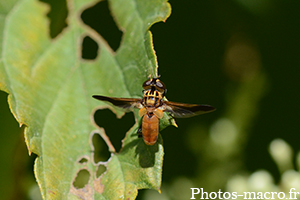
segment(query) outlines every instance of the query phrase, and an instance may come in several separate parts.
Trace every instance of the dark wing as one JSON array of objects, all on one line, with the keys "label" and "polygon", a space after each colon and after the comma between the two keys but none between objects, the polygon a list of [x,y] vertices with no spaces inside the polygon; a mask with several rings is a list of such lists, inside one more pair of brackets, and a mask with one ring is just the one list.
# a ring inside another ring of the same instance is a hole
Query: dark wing
[{"label": "dark wing", "polygon": [[104,101],[106,101],[112,103],[113,105],[126,110],[136,107],[137,108],[141,108],[142,104],[141,103],[142,100],[137,98],[119,98],[109,97],[97,95],[93,95],[92,97],[99,100]]},{"label": "dark wing", "polygon": [[169,101],[165,101],[162,103],[164,103],[166,107],[165,111],[171,113],[174,117],[181,118],[191,117],[194,116],[211,112],[217,109],[209,105],[190,104],[173,102]]}]

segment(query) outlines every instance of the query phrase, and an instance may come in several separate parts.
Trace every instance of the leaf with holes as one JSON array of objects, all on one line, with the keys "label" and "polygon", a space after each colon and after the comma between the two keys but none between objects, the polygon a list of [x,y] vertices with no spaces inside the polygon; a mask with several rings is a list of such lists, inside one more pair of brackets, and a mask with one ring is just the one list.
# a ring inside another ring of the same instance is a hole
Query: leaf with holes
[{"label": "leaf with holes", "polygon": [[[96,127],[95,123],[91,120],[96,107],[104,107],[108,104],[94,100],[91,96],[97,94],[120,97],[141,97],[141,85],[150,74],[157,74],[157,66],[156,59],[152,46],[152,37],[148,29],[153,23],[166,20],[170,13],[170,7],[166,0],[127,0],[110,0],[109,4],[111,12],[119,28],[123,33],[121,45],[117,51],[113,52],[104,39],[92,29],[83,23],[80,19],[81,12],[95,4],[96,0],[67,0],[68,10],[67,27],[54,39],[49,38],[49,23],[46,15],[49,11],[49,5],[37,0],[18,0],[12,1],[0,0],[2,5],[1,44],[2,61],[0,65],[0,88],[9,93],[8,99],[11,111],[20,124],[25,126],[25,140],[29,151],[39,155],[34,164],[35,174],[44,199],[134,199],[137,194],[137,189],[152,188],[159,190],[161,182],[161,175],[163,155],[163,150],[161,137],[154,146],[146,146],[137,136],[136,132],[138,123],[127,133],[120,154],[112,153],[110,159],[106,162],[94,163],[93,158],[93,148],[91,140],[93,134],[100,134],[107,143],[109,148],[113,152],[113,147],[110,143],[102,128]],[[99,45],[98,57],[92,61],[86,61],[81,58],[81,42],[87,35]],[[83,186],[74,187],[80,184],[80,177],[83,173],[88,178]],[[123,113],[110,107],[120,117]],[[107,169],[105,173],[99,173],[103,168]],[[166,116],[164,121],[170,124]]]}]

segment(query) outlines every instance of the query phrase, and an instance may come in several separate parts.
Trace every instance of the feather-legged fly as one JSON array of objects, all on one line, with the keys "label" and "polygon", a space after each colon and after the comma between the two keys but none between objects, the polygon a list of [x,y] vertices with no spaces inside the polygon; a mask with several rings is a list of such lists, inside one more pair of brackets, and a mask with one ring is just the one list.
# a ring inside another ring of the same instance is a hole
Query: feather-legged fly
[{"label": "feather-legged fly", "polygon": [[215,110],[215,108],[209,105],[189,104],[183,103],[179,103],[168,101],[163,100],[166,92],[166,88],[164,83],[157,78],[151,78],[143,83],[143,99],[135,98],[119,98],[96,95],[93,95],[94,98],[103,101],[109,102],[115,106],[119,107],[126,110],[130,110],[132,108],[139,108],[139,116],[143,117],[141,126],[138,131],[138,134],[141,134],[146,145],[154,145],[157,141],[159,130],[159,121],[163,116],[163,112],[168,112],[174,117],[181,118],[190,117],[211,112]]}]

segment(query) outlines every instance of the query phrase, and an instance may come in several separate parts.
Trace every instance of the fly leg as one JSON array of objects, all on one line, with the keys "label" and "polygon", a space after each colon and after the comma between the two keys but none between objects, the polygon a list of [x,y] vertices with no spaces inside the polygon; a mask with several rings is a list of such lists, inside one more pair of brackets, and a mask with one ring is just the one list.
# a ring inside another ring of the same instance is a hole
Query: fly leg
[{"label": "fly leg", "polygon": [[142,132],[143,117],[142,117],[143,116],[144,116],[147,111],[145,108],[143,108],[139,110],[139,116],[141,116],[142,118],[140,120],[140,125],[137,131],[138,137],[139,138],[143,137]]},{"label": "fly leg", "polygon": [[143,137],[142,136],[142,122],[137,131],[137,133],[139,138]]}]

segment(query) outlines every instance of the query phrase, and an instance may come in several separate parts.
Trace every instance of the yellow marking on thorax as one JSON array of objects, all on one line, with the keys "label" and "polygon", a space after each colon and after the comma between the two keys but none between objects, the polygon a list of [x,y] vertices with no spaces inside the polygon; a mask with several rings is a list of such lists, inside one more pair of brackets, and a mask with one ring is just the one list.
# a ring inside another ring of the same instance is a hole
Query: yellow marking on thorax
[{"label": "yellow marking on thorax", "polygon": [[155,90],[156,91],[151,92],[151,90],[147,90],[144,94],[144,98],[143,99],[146,106],[153,106],[155,107],[159,105],[160,103],[161,98],[162,100],[162,94],[159,92]]}]

